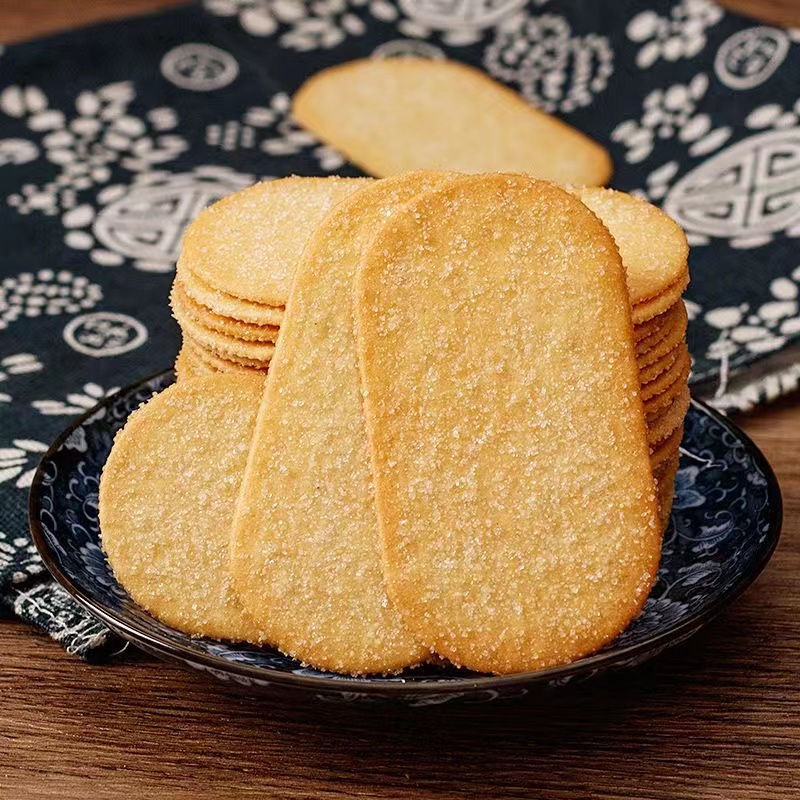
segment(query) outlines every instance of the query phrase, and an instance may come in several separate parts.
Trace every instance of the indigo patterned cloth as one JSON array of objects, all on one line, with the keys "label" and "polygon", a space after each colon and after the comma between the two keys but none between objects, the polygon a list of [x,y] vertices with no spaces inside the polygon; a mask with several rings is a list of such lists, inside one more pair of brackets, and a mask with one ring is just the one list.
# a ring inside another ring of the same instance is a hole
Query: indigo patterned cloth
[{"label": "indigo patterned cloth", "polygon": [[724,410],[746,410],[798,387],[799,373],[800,223],[800,32],[771,27],[728,14],[708,0],[608,0],[206,0],[201,4],[0,49],[0,605],[46,630],[70,651],[85,657],[105,656],[120,646],[104,627],[75,605],[49,577],[28,538],[26,491],[42,452],[66,424],[116,388],[171,364],[180,340],[166,303],[182,229],[205,205],[258,179],[289,175],[360,174],[344,158],[299,127],[290,115],[290,97],[307,76],[340,61],[412,54],[434,59],[449,57],[476,65],[538,106],[593,136],[610,150],[616,167],[612,184],[658,203],[684,227],[690,239],[692,283],[687,293],[695,390]]}]

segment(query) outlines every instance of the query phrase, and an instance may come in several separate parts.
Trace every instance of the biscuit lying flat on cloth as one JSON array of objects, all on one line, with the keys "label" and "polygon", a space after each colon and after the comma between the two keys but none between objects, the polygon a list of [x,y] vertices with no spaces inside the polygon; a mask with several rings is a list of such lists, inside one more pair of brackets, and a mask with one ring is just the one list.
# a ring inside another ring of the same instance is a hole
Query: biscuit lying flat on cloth
[{"label": "biscuit lying flat on cloth", "polygon": [[352,282],[363,248],[378,226],[395,207],[439,179],[432,174],[411,174],[374,183],[341,203],[312,236],[298,269],[276,352],[270,368],[240,497],[231,540],[235,587],[242,602],[271,643],[283,651],[318,668],[354,674],[396,671],[423,661],[429,653],[405,627],[386,597],[368,446],[362,410],[352,307]]},{"label": "biscuit lying flat on cloth", "polygon": [[288,295],[295,269],[307,240],[322,219],[335,204],[366,184],[369,179],[337,178],[297,178],[291,177],[260,183],[231,195],[206,208],[187,229],[183,237],[178,269],[192,273],[214,288],[237,298],[270,305],[283,305]]},{"label": "biscuit lying flat on cloth", "polygon": [[229,532],[263,386],[263,378],[242,378],[226,375],[187,380],[166,389],[133,413],[118,435],[102,473],[99,496],[99,515],[102,543],[116,577],[137,603],[162,621],[189,634],[236,640],[258,641],[258,633],[232,593],[229,553]]},{"label": "biscuit lying flat on cloth", "polygon": [[608,151],[576,129],[533,108],[515,92],[488,77],[480,71],[456,62],[413,58],[357,60],[324,70],[308,80],[294,96],[293,113],[299,122],[372,175],[385,176],[417,169],[434,169],[464,172],[519,172],[558,182],[592,185],[606,183],[612,173]]},{"label": "biscuit lying flat on cloth", "polygon": [[366,253],[356,280],[356,319],[367,426],[375,465],[376,499],[384,546],[384,564],[389,595],[411,629],[440,655],[475,670],[504,673],[542,668],[576,659],[608,643],[638,614],[654,580],[660,554],[660,533],[633,347],[629,300],[618,251],[608,231],[580,201],[557,187],[518,175],[458,177],[419,197],[389,219]]}]

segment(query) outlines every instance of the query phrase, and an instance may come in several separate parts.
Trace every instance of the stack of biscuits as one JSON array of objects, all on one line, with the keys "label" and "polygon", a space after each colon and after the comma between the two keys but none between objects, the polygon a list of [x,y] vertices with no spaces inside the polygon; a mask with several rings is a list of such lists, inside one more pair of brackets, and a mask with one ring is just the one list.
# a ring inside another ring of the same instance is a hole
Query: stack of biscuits
[{"label": "stack of biscuits", "polygon": [[625,268],[631,307],[636,352],[653,472],[657,485],[662,523],[666,525],[671,508],[684,420],[690,401],[688,382],[691,364],[686,338],[688,319],[682,295],[689,281],[688,262],[688,244],[681,228],[661,210],[642,200],[622,192],[601,188],[584,188],[575,190],[580,198],[604,223],[616,241]]},{"label": "stack of biscuits", "polygon": [[[173,311],[183,333],[183,346],[175,364],[179,379],[223,372],[245,374],[266,373],[273,353],[294,274],[307,241],[331,207],[368,183],[370,179],[293,177],[262,183],[230,196],[206,209],[189,227],[185,235],[171,298]],[[684,418],[689,405],[690,359],[686,342],[687,315],[681,296],[688,283],[688,248],[684,234],[675,222],[655,206],[623,192],[597,187],[571,189],[602,221],[616,241],[626,271],[643,400],[663,521],[669,516]]]},{"label": "stack of biscuits", "polygon": [[180,377],[198,376],[222,372],[249,374],[266,371],[271,360],[296,264],[308,237],[332,207],[366,181],[361,179],[340,179],[288,178],[278,181],[260,183],[228,197],[204,210],[187,230],[184,236],[171,298],[173,313],[182,330],[183,344],[176,366]]}]

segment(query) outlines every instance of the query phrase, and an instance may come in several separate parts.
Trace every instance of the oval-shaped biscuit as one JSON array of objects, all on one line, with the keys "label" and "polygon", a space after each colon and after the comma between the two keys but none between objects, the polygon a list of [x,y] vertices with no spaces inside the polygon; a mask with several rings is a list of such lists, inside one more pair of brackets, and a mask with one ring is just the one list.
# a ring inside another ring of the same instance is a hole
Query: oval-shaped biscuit
[{"label": "oval-shaped biscuit", "polygon": [[309,237],[330,209],[337,203],[368,182],[366,178],[304,178],[290,177],[260,183],[226,197],[202,211],[184,233],[179,260],[180,270],[192,273],[217,290],[247,301],[271,305],[283,305],[289,293],[295,269]]},{"label": "oval-shaped biscuit", "polygon": [[657,572],[661,539],[633,346],[629,299],[617,247],[606,228],[578,199],[555,186],[521,176],[489,175],[457,178],[421,196],[390,218],[367,251],[357,278],[356,313],[366,417],[375,467],[377,505],[384,545],[384,563],[389,593],[410,628],[440,655],[475,670],[504,673],[543,668],[582,657],[614,638],[639,612]]},{"label": "oval-shaped biscuit", "polygon": [[102,544],[115,575],[136,602],[160,620],[187,633],[234,640],[259,641],[259,633],[232,593],[229,548],[230,528],[263,386],[263,379],[220,375],[186,380],[166,389],[133,413],[118,435],[102,473],[99,494],[99,515]]},{"label": "oval-shaped biscuit", "polygon": [[396,207],[441,179],[429,173],[409,175],[373,183],[342,202],[322,223],[310,240],[298,269],[276,351],[271,363],[232,535],[232,562],[236,589],[243,604],[272,643],[284,652],[319,668],[354,674],[391,672],[422,662],[430,653],[406,627],[386,597],[369,453],[362,408],[352,306],[353,277],[363,249],[378,226]]},{"label": "oval-shaped biscuit", "polygon": [[594,187],[575,189],[581,201],[595,213],[609,230],[616,241],[625,270],[630,299],[633,306],[660,295],[675,284],[684,281],[681,292],[688,281],[688,245],[685,234],[677,223],[659,208],[639,198],[621,191]]},{"label": "oval-shaped biscuit", "polygon": [[459,62],[408,57],[395,59],[362,59],[328,68],[310,78],[293,97],[293,113],[299,122],[368,172],[379,177],[421,169],[429,169],[471,173],[496,171],[525,173],[556,182],[592,185],[606,183],[612,172],[611,159],[603,147],[579,131],[531,106],[518,94],[480,71]]}]

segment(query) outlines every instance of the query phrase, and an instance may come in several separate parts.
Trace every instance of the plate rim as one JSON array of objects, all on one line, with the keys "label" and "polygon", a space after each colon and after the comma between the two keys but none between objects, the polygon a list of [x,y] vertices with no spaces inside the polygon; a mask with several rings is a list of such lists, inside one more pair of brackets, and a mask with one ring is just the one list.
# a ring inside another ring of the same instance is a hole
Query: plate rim
[{"label": "plate rim", "polygon": [[45,537],[38,516],[46,463],[52,459],[72,433],[100,410],[108,407],[122,397],[175,371],[169,367],[122,387],[73,420],[52,442],[38,464],[30,489],[27,506],[29,529],[34,544],[47,569],[59,585],[80,605],[123,638],[169,660],[190,661],[212,670],[258,682],[326,693],[345,692],[367,695],[436,695],[498,690],[519,685],[547,682],[581,675],[597,668],[610,667],[653,650],[659,652],[683,641],[717,617],[747,590],[761,574],[771,559],[782,537],[783,503],[779,482],[769,462],[755,442],[739,427],[704,402],[692,397],[691,405],[716,421],[729,433],[741,441],[765,476],[767,483],[769,518],[769,535],[757,558],[736,583],[716,597],[703,612],[689,616],[675,627],[637,643],[612,651],[602,651],[567,664],[536,670],[500,675],[477,675],[473,677],[456,677],[443,681],[414,681],[398,680],[371,681],[369,677],[306,675],[276,671],[226,659],[220,656],[196,651],[181,643],[174,642],[140,629],[123,614],[105,605],[81,588],[60,567]]}]

